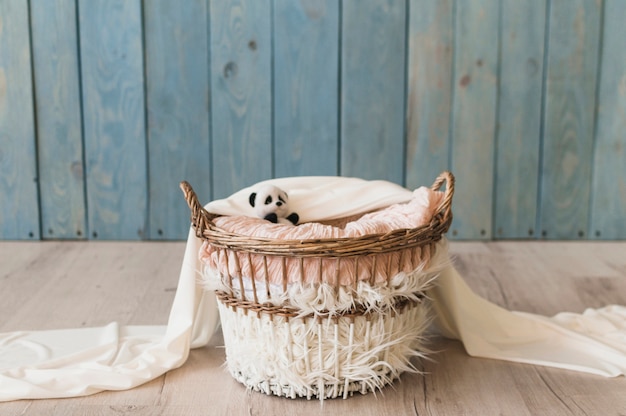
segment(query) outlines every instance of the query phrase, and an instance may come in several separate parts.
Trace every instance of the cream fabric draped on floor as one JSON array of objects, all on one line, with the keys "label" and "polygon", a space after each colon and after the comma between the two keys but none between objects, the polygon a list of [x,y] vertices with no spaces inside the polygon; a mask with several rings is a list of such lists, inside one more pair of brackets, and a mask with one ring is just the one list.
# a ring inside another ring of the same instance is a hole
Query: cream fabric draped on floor
[{"label": "cream fabric draped on floor", "polygon": [[[167,326],[122,326],[114,322],[104,327],[38,331],[20,331],[0,334],[0,401],[23,399],[76,397],[106,390],[122,390],[138,386],[182,365],[187,358],[190,349],[205,346],[219,324],[215,295],[202,289],[198,283],[197,271],[203,269],[197,257],[201,243],[190,230],[177,290]],[[533,364],[550,366],[608,376],[626,375],[626,307],[613,305],[579,314],[561,313],[551,318],[527,313],[507,311],[474,294],[453,267],[449,265],[442,273],[436,286],[429,294],[434,301],[436,315],[435,324],[443,335],[462,341],[469,355]],[[351,178],[325,177],[299,177],[267,181],[288,191],[293,209],[306,221],[338,218],[406,201],[411,198],[412,192],[386,181],[367,181]],[[242,190],[225,200],[215,201],[207,206],[210,211],[226,215],[251,214],[246,201],[253,187]]]}]

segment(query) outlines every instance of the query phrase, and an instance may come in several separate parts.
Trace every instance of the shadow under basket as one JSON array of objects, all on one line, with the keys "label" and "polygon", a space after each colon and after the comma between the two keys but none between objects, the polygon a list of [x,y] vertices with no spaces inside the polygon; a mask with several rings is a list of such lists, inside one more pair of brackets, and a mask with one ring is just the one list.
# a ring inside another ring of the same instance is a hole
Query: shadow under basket
[{"label": "shadow under basket", "polygon": [[[361,302],[362,298],[351,298],[350,307],[333,310],[304,307],[283,296],[281,304],[275,304],[227,287],[216,291],[226,351],[226,365],[232,376],[250,389],[267,394],[294,398],[303,397],[308,399],[347,398],[356,392],[365,393],[379,389],[392,382],[404,372],[419,372],[412,362],[415,357],[424,358],[428,352],[425,334],[432,317],[430,303],[424,292],[435,279],[439,264],[425,269],[420,268],[408,273],[396,271],[394,277],[379,282],[374,279],[366,283],[374,298],[382,292],[392,293],[383,303]],[[259,255],[282,262],[306,259],[332,260],[337,266],[332,287],[337,288],[340,281],[340,264],[343,260],[399,253],[411,249],[429,250],[433,263],[447,261],[447,251],[443,235],[448,229],[452,220],[451,203],[454,187],[454,176],[444,171],[430,188],[437,190],[446,184],[445,194],[430,223],[422,227],[360,237],[353,239],[327,239],[286,241],[234,235],[218,228],[213,221],[218,215],[207,212],[199,203],[190,185],[183,181],[181,186],[192,213],[192,223],[198,237],[233,256]],[[424,282],[418,289],[413,285],[405,285],[411,292],[389,291],[389,283],[406,277]],[[227,282],[248,280],[237,267],[238,276],[225,276]],[[342,297],[355,291],[353,285],[341,288]]]}]

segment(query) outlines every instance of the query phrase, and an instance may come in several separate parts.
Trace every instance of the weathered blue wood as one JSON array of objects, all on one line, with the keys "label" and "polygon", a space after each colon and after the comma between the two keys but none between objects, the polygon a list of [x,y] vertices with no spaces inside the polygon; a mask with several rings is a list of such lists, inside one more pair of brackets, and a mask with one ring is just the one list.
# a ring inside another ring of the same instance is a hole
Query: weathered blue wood
[{"label": "weathered blue wood", "polygon": [[406,186],[413,189],[423,185],[430,185],[440,172],[449,168],[449,128],[452,97],[453,37],[454,22],[453,15],[454,0],[418,0],[409,2],[408,55],[407,72],[408,76],[407,95]]},{"label": "weathered blue wood", "polygon": [[39,239],[40,233],[37,188],[37,177],[32,85],[31,80],[31,70],[28,4],[27,0],[2,0],[0,4],[0,239]]},{"label": "weathered blue wood", "polygon": [[308,175],[338,175],[338,74],[339,2],[332,0],[295,2],[291,0],[275,0],[274,5],[274,172],[277,177]]},{"label": "weathered blue wood", "polygon": [[355,176],[367,179],[384,179],[403,184],[404,177],[405,109],[405,52],[406,4],[404,0],[363,1],[355,0],[344,0],[342,15],[341,74],[341,143],[340,174],[346,176]]},{"label": "weathered blue wood", "polygon": [[498,121],[496,165],[494,174],[495,188],[494,237],[499,239],[522,238],[536,238],[538,234],[536,230],[541,123],[544,49],[546,17],[546,1],[520,2],[516,0],[504,0],[502,4],[500,76],[498,107]]},{"label": "weathered blue wood", "polygon": [[178,188],[179,182],[184,179],[192,183],[200,201],[209,202],[211,194],[209,119],[208,16],[206,0],[187,1],[184,5],[168,0],[155,0],[144,3],[148,126],[149,172],[149,227],[151,239],[181,239],[187,236],[189,224],[189,210]]},{"label": "weathered blue wood", "polygon": [[546,88],[543,147],[540,224],[542,237],[550,239],[569,239],[587,237],[594,128],[595,102],[600,26],[600,3],[581,0],[571,1],[553,1],[550,10],[550,27],[548,37]]},{"label": "weathered blue wood", "polygon": [[269,0],[250,1],[228,0],[212,0],[210,4],[211,80],[211,130],[213,154],[212,172],[214,198],[224,197],[246,186],[272,176],[272,128],[271,65],[271,9]]},{"label": "weathered blue wood", "polygon": [[450,168],[458,178],[451,238],[529,238],[570,239],[626,239],[626,55],[624,51],[626,11],[621,1],[551,0],[527,2],[508,0],[287,1],[192,0],[178,3],[164,0],[0,0],[0,239],[57,238],[158,239],[185,238],[189,214],[177,187],[181,178],[191,181],[203,201],[223,196],[270,176],[334,174],[388,179],[412,187],[427,184],[443,169]]},{"label": "weathered blue wood", "polygon": [[140,0],[79,0],[80,46],[84,120],[84,131],[89,230],[91,238],[106,239],[140,239],[145,237],[147,218],[147,180],[142,35],[141,4]]},{"label": "weathered blue wood", "polygon": [[593,183],[591,203],[591,222],[588,237],[602,239],[626,239],[626,47],[626,8],[621,0],[605,0],[604,13],[603,44],[599,78],[597,134],[595,142],[595,157],[593,167]]},{"label": "weathered blue wood", "polygon": [[77,41],[76,4],[74,0],[55,0],[51,1],[31,0],[31,11],[33,56],[36,99],[37,131],[42,238],[55,239],[84,239],[86,235],[86,217],[83,166],[83,155],[79,67]]},{"label": "weathered blue wood", "polygon": [[456,7],[455,60],[455,75],[452,129],[451,168],[457,179],[454,206],[455,217],[450,233],[453,238],[466,239],[488,239],[492,237],[492,221],[494,153],[497,95],[499,4],[497,0],[474,1],[458,1]]}]

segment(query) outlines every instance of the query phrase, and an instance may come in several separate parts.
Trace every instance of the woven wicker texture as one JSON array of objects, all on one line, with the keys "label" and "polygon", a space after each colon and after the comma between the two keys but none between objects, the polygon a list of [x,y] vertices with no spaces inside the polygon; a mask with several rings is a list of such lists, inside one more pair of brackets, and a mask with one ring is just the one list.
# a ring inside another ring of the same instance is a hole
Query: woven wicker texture
[{"label": "woven wicker texture", "polygon": [[448,230],[452,220],[452,212],[451,208],[454,191],[454,177],[450,172],[444,171],[434,182],[430,189],[439,190],[446,184],[445,196],[440,206],[428,225],[411,229],[400,229],[384,234],[372,234],[354,238],[302,240],[281,240],[258,238],[227,232],[214,224],[213,220],[217,215],[208,212],[199,202],[190,184],[183,180],[180,185],[191,211],[191,221],[198,237],[207,240],[216,247],[227,248],[231,250],[262,254],[298,257],[348,257],[393,252],[401,248],[407,248],[425,245],[440,240],[443,234]]},{"label": "woven wicker texture", "polygon": [[[234,378],[253,390],[285,397],[348,398],[352,393],[376,390],[390,383],[404,371],[419,372],[410,360],[428,353],[423,335],[430,321],[429,301],[423,294],[432,284],[447,253],[445,241],[440,241],[452,222],[451,204],[454,191],[454,175],[444,171],[430,188],[439,191],[445,184],[445,193],[429,224],[411,229],[399,229],[383,234],[371,234],[353,238],[290,240],[259,238],[227,232],[213,222],[218,215],[208,212],[199,202],[191,186],[186,181],[180,184],[191,211],[191,220],[197,236],[211,246],[217,258],[224,260],[225,269],[209,271],[220,285],[216,293],[219,303],[227,356],[227,365]],[[303,276],[305,270],[318,270],[319,276]],[[251,265],[260,257],[264,266],[256,269]],[[278,274],[279,285],[269,283]],[[304,267],[308,263],[320,264],[317,268]],[[279,264],[277,268],[268,267],[268,263]],[[346,275],[356,276],[347,282]]]},{"label": "woven wicker texture", "polygon": [[[454,188],[454,177],[448,172],[444,172],[437,179],[430,189],[438,190],[445,184],[446,190],[440,203],[428,224],[413,229],[398,229],[382,234],[369,234],[354,238],[314,239],[304,240],[281,240],[251,237],[226,231],[216,225],[214,220],[219,216],[208,212],[201,206],[191,186],[184,181],[181,185],[192,213],[192,219],[197,235],[208,243],[212,256],[211,265],[205,275],[207,287],[224,290],[245,303],[284,305],[293,304],[303,309],[332,310],[344,311],[353,305],[367,304],[366,309],[380,306],[380,299],[371,302],[361,294],[384,288],[386,298],[394,297],[399,292],[410,290],[414,292],[426,290],[431,278],[426,274],[412,271],[429,269],[436,242],[440,240],[452,220],[451,205]],[[317,305],[309,303],[313,299],[317,299]],[[398,280],[399,273],[404,277]]]}]

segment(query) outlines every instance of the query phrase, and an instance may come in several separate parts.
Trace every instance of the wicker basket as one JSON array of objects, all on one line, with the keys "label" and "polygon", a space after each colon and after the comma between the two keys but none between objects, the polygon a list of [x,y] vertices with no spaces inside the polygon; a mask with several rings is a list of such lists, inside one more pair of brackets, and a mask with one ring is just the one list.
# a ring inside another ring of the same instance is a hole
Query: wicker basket
[{"label": "wicker basket", "polygon": [[[390,383],[405,371],[417,372],[410,359],[428,352],[423,336],[431,317],[429,302],[424,293],[433,283],[440,268],[447,258],[442,239],[452,220],[451,206],[454,189],[454,176],[444,171],[430,188],[437,191],[446,184],[445,194],[430,223],[421,227],[353,238],[305,240],[273,240],[229,233],[215,225],[214,221],[218,216],[204,210],[188,182],[180,185],[191,211],[191,220],[198,236],[214,249],[225,268],[207,272],[220,283],[217,294],[225,343],[228,369],[235,378],[253,390],[280,396],[326,399],[371,391]],[[355,278],[344,279],[347,274]]]}]

